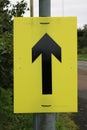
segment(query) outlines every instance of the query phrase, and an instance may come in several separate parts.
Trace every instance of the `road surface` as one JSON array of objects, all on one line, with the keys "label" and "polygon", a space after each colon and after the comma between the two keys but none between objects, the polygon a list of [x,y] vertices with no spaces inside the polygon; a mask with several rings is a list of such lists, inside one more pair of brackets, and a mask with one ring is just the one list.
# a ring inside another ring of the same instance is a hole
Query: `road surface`
[{"label": "road surface", "polygon": [[79,61],[78,64],[78,84],[79,92],[78,90],[79,98],[79,109],[78,113],[75,113],[74,115],[74,119],[76,123],[79,127],[79,130],[87,130],[87,61]]}]

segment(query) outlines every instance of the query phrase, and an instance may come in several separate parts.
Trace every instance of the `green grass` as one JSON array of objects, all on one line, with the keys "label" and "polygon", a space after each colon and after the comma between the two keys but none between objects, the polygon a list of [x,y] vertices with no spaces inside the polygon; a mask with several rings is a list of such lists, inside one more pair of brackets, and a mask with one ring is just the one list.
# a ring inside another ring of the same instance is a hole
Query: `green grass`
[{"label": "green grass", "polygon": [[87,61],[87,54],[78,54],[78,60],[83,61],[81,60],[86,61]]},{"label": "green grass", "polygon": [[87,47],[83,47],[85,48],[79,48],[78,51],[79,55],[78,53],[78,60],[82,61],[80,60],[87,61]]}]

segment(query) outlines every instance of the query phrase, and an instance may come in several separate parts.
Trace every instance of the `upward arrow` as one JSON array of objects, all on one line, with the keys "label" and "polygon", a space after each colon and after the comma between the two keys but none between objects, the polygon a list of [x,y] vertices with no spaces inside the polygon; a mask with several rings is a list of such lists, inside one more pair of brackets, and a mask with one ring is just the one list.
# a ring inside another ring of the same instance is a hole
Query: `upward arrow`
[{"label": "upward arrow", "polygon": [[33,45],[32,52],[32,62],[34,62],[41,53],[42,55],[42,94],[52,94],[52,63],[51,63],[52,61],[51,56],[51,52],[61,63],[61,48],[50,36],[46,33],[35,45],[34,47]]}]

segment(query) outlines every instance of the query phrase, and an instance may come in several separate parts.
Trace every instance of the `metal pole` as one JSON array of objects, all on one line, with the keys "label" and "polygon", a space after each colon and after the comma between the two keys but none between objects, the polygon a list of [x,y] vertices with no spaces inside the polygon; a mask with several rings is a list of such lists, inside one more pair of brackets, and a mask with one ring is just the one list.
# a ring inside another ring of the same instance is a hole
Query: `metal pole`
[{"label": "metal pole", "polygon": [[30,17],[33,17],[33,0],[30,0]]},{"label": "metal pole", "polygon": [[42,17],[47,17],[51,15],[51,0],[39,0],[39,16]]},{"label": "metal pole", "polygon": [[[34,114],[34,130],[53,130],[57,129],[55,128],[56,118],[56,114],[52,113],[39,113],[41,114],[37,113],[39,114]],[[48,17],[52,14],[50,13],[51,11],[50,12],[51,6],[51,0],[39,0],[39,16],[42,17]]]}]

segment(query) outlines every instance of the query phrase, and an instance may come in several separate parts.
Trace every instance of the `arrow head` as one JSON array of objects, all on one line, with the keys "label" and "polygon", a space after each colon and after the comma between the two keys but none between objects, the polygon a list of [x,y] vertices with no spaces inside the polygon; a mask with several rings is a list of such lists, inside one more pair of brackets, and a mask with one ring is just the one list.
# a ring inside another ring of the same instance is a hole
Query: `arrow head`
[{"label": "arrow head", "polygon": [[46,57],[49,55],[51,55],[51,52],[61,63],[61,48],[50,36],[46,33],[35,45],[32,49],[32,61],[33,63],[42,52],[42,56],[44,53]]}]

